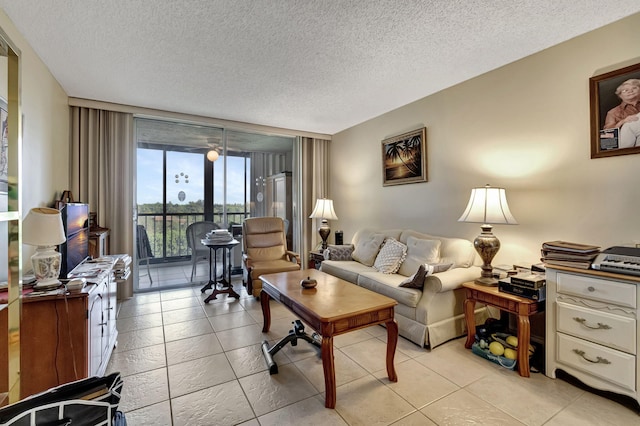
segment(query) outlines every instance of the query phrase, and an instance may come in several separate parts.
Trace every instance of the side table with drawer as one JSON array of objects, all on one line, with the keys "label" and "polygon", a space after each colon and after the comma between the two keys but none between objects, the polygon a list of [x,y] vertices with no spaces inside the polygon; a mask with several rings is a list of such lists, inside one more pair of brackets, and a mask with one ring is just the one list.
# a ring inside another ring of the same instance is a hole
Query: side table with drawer
[{"label": "side table with drawer", "polygon": [[593,388],[630,396],[640,403],[640,362],[638,357],[640,337],[638,318],[640,303],[640,277],[589,270],[584,270],[555,266],[546,270],[547,291],[546,342],[546,376],[556,378],[556,370],[562,370]]}]

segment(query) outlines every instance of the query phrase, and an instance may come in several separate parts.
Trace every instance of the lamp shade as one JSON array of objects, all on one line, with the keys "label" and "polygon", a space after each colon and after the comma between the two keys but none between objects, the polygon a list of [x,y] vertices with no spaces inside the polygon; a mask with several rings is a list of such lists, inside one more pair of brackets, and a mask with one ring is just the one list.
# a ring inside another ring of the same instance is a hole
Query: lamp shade
[{"label": "lamp shade", "polygon": [[332,199],[317,199],[315,207],[309,218],[316,219],[335,220],[339,220],[334,210],[333,203]]},{"label": "lamp shade", "polygon": [[61,244],[66,241],[66,238],[60,211],[52,208],[32,208],[24,219],[23,224],[22,239],[23,243],[35,246],[52,246]]},{"label": "lamp shade", "polygon": [[488,224],[517,224],[516,220],[510,212],[507,202],[505,189],[493,187],[486,185],[485,187],[473,188],[471,194],[468,204],[463,214],[457,221],[464,222]]}]

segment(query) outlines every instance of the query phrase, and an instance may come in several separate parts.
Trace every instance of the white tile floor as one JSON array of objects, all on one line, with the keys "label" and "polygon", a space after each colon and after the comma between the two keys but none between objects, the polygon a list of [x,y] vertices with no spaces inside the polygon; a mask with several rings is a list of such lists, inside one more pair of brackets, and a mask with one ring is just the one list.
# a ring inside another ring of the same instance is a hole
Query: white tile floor
[{"label": "white tile floor", "polygon": [[401,338],[396,353],[395,364],[399,379],[397,383],[388,382],[384,361],[386,330],[378,326],[340,336],[335,339],[337,402],[335,410],[324,408],[324,384],[321,360],[313,347],[302,340],[296,347],[287,346],[274,357],[280,367],[277,375],[269,375],[259,346],[265,338],[273,342],[287,333],[294,318],[284,307],[272,302],[272,326],[269,333],[263,335],[261,305],[246,293],[238,281],[233,286],[243,296],[238,301],[223,295],[205,306],[203,302],[207,295],[200,293],[201,284],[175,289],[139,294],[121,304],[118,321],[119,339],[107,372],[120,371],[124,378],[124,389],[120,405],[130,425],[281,425],[294,424],[317,425],[460,425],[477,424],[510,425],[615,425],[640,424],[640,416],[626,406],[584,391],[562,380],[553,380],[536,373],[527,379],[480,358],[464,348],[464,339],[457,339],[429,351]]}]

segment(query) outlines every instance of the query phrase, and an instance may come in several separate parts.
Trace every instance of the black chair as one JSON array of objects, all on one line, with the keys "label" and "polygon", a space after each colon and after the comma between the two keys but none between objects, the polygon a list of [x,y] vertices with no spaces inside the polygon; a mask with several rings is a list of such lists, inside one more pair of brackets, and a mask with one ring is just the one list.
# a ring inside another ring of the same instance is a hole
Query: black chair
[{"label": "black chair", "polygon": [[137,245],[137,255],[139,264],[146,260],[147,264],[147,273],[151,284],[153,283],[152,278],[150,274],[149,261],[150,258],[154,257],[148,236],[145,227],[142,225],[137,225],[137,231],[136,235]]}]

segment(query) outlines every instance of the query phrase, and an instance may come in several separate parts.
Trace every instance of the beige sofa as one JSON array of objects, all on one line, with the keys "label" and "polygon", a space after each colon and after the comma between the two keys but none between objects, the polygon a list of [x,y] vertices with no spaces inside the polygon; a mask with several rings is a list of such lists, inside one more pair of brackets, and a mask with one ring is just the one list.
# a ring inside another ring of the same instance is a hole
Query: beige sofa
[{"label": "beige sofa", "polygon": [[[350,256],[352,260],[332,260],[334,256],[332,250],[344,258],[349,257],[349,246],[329,246],[321,267],[322,271],[396,300],[395,317],[399,327],[399,334],[421,346],[433,348],[449,340],[467,334],[463,313],[464,291],[462,283],[473,280],[480,276],[481,271],[475,249],[470,241],[458,238],[449,238],[424,234],[411,230],[402,230],[398,229],[386,230],[362,229],[355,234],[352,241],[353,252]],[[392,238],[408,246],[407,252],[397,273],[381,273],[371,265],[371,253],[377,252],[375,246],[379,241]],[[451,269],[429,275],[425,278],[423,289],[401,287],[400,284],[416,271],[418,265],[425,262],[451,265]],[[488,315],[484,306],[476,306],[476,323],[484,322]]]}]

